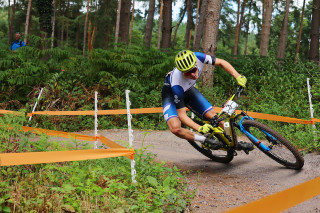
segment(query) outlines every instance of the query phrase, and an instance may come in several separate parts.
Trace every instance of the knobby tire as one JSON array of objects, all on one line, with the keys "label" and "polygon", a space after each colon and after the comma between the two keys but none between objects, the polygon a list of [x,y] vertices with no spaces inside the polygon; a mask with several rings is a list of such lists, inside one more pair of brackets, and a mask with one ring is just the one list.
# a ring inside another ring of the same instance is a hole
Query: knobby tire
[{"label": "knobby tire", "polygon": [[[256,137],[258,135],[254,135],[254,131],[258,131],[261,132],[261,129],[262,130],[268,133],[278,140],[275,143],[273,140],[266,138],[270,143],[270,147],[273,146],[273,147],[270,151],[266,151],[256,145],[260,150],[272,159],[281,164],[291,169],[300,170],[304,165],[304,160],[301,154],[290,142],[277,132],[269,127],[265,125],[254,120],[246,120],[242,123],[244,127],[244,128]],[[280,155],[286,154],[283,152],[285,151],[289,151],[290,155],[288,158],[285,158]],[[279,154],[276,154],[277,150],[280,150]],[[248,137],[254,144],[253,140]],[[292,160],[288,159],[292,157]]]},{"label": "knobby tire", "polygon": [[[225,151],[219,150],[211,150],[203,148],[201,144],[199,142],[195,142],[190,140],[187,141],[198,151],[202,154],[207,157],[213,161],[223,163],[228,163],[232,161],[234,157],[233,151],[229,150]],[[205,124],[203,122],[196,119],[192,119],[195,120],[193,121],[201,125]],[[220,154],[221,153],[223,154]]]}]

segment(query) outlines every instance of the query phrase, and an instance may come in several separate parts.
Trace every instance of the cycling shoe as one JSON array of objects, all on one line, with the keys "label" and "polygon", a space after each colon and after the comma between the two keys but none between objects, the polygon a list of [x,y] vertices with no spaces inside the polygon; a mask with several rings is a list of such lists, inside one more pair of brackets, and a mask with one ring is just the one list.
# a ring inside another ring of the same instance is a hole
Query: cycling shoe
[{"label": "cycling shoe", "polygon": [[225,146],[224,145],[222,142],[221,142],[217,140],[206,138],[204,142],[202,143],[202,147],[205,148],[215,150],[217,150]]}]

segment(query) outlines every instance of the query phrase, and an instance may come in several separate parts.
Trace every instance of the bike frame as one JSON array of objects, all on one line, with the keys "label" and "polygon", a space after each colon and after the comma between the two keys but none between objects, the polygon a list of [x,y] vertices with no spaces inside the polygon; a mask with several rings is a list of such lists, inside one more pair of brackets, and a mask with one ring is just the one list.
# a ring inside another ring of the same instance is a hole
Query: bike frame
[{"label": "bike frame", "polygon": [[[233,148],[237,148],[237,139],[235,131],[235,126],[250,139],[254,142],[253,143],[261,149],[267,152],[271,150],[269,147],[264,144],[258,139],[245,129],[242,123],[245,120],[254,120],[253,118],[249,116],[243,111],[239,114],[238,115],[235,111],[230,116],[222,110],[220,113],[211,120],[210,121],[214,128],[212,133],[211,133],[209,137],[217,137],[221,140],[225,142],[229,147]],[[225,131],[218,125],[222,121],[226,121],[230,123],[231,133],[231,137],[229,137],[225,133]],[[239,86],[236,92],[228,101],[232,101],[236,96],[237,94],[239,98],[243,88]],[[261,133],[262,132],[268,137],[275,141],[278,140],[268,133],[260,129]],[[238,120],[239,116],[243,116],[239,122],[238,124],[237,122],[237,118]],[[223,148],[221,149],[225,150],[227,149]],[[225,116],[225,118],[222,117]]]}]

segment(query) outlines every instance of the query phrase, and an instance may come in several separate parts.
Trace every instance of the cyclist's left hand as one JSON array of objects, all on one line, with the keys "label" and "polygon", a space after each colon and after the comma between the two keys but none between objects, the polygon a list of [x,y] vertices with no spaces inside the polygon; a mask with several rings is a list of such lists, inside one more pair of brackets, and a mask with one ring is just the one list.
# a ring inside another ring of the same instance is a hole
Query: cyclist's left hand
[{"label": "cyclist's left hand", "polygon": [[243,86],[241,87],[246,87],[246,84],[247,80],[245,76],[241,75],[236,78],[238,85]]},{"label": "cyclist's left hand", "polygon": [[203,134],[207,134],[208,133],[212,130],[215,129],[209,124],[204,124],[204,125],[199,127],[198,132]]}]

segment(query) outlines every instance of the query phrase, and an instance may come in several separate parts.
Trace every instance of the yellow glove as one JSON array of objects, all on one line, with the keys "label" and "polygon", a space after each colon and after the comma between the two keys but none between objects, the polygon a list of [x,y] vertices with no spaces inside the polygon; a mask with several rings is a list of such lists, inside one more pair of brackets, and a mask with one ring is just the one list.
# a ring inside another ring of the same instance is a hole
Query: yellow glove
[{"label": "yellow glove", "polygon": [[243,86],[241,87],[246,87],[246,84],[247,80],[245,76],[241,75],[236,78],[238,85]]},{"label": "yellow glove", "polygon": [[204,134],[209,133],[211,129],[212,131],[214,128],[209,124],[204,124],[204,125],[199,127],[198,132]]}]

